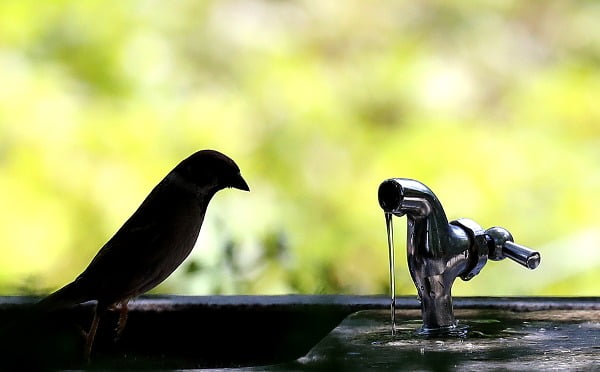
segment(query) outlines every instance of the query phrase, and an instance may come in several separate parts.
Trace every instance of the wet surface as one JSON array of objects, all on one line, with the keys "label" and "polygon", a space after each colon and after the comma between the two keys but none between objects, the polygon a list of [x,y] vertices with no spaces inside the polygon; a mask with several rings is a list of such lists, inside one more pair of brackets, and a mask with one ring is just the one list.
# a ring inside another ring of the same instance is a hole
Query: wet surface
[{"label": "wet surface", "polygon": [[346,319],[307,354],[293,363],[278,368],[285,369],[305,369],[358,370],[369,369],[412,370],[460,370],[505,369],[532,370],[549,369],[588,370],[600,368],[600,310],[558,310],[525,312],[515,312],[499,310],[457,310],[456,314],[462,331],[447,337],[430,337],[417,334],[422,324],[418,311],[401,311],[396,316],[396,332],[393,336],[388,311],[367,310],[353,314]]}]

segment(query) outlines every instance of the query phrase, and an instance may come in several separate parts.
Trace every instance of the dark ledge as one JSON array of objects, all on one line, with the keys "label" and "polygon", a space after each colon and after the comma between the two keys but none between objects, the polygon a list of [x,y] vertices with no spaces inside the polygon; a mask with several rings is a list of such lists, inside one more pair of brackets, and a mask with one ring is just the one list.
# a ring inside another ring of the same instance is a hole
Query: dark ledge
[{"label": "dark ledge", "polygon": [[[129,320],[121,338],[114,342],[114,331],[118,316],[117,312],[110,312],[101,322],[94,347],[91,364],[82,361],[84,338],[82,331],[87,331],[91,322],[93,303],[88,303],[42,316],[33,316],[26,310],[38,299],[31,297],[0,297],[0,370],[10,367],[43,369],[48,368],[83,368],[160,369],[251,366],[281,363],[294,360],[304,355],[347,316],[357,311],[371,309],[388,309],[390,301],[386,296],[312,295],[277,296],[146,296],[131,302]],[[563,309],[600,310],[600,298],[500,297],[469,297],[454,299],[454,307],[458,309],[498,309],[514,311],[530,311]],[[397,298],[397,309],[401,311],[407,309],[417,310],[420,306],[415,296]]]}]

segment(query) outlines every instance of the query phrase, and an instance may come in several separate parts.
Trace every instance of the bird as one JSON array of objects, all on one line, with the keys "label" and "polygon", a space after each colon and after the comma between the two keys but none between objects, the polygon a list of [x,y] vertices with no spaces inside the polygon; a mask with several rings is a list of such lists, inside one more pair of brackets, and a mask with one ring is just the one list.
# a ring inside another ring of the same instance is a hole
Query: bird
[{"label": "bird", "polygon": [[48,312],[73,306],[87,301],[96,301],[92,323],[86,337],[85,358],[89,361],[95,336],[100,320],[107,310],[120,308],[120,313],[117,330],[117,338],[125,326],[127,318],[127,305],[129,300],[150,290],[166,279],[186,258],[194,247],[210,201],[217,192],[226,188],[234,188],[246,191],[250,190],[237,165],[231,158],[215,150],[199,150],[180,162],[156,185],[133,214],[101,248],[84,271],[68,284],[36,303],[38,311]]}]

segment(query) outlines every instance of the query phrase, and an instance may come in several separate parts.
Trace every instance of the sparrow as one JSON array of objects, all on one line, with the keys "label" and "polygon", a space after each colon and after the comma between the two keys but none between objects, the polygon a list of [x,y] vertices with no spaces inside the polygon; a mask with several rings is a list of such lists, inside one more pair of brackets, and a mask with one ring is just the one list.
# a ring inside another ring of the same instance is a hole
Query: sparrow
[{"label": "sparrow", "polygon": [[165,280],[188,256],[196,243],[210,199],[221,189],[232,188],[250,191],[235,162],[224,154],[213,150],[201,150],[184,159],[159,182],[129,219],[99,251],[85,270],[70,283],[36,303],[37,309],[47,312],[94,300],[96,305],[92,322],[86,338],[85,357],[89,360],[96,332],[101,318],[108,309],[121,308],[117,331],[117,337],[124,328],[127,318],[127,304],[129,300],[152,289]]}]

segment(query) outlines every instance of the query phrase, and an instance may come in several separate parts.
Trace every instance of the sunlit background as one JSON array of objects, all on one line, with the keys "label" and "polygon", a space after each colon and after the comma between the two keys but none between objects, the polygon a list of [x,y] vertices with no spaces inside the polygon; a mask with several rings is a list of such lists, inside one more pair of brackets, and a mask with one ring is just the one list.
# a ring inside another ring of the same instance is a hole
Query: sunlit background
[{"label": "sunlit background", "polygon": [[[380,294],[389,292],[384,217],[377,201],[377,186],[388,177],[416,178],[430,187],[441,200],[450,219],[469,217],[486,227],[497,225],[509,228],[517,242],[538,249],[542,255],[541,267],[532,272],[508,261],[489,262],[479,276],[469,282],[456,281],[453,295],[599,295],[600,269],[600,6],[597,2],[443,1],[121,1],[21,1],[0,1],[0,294],[48,293],[73,279],[174,165],[196,150],[212,147],[235,159],[253,191],[224,190],[213,199],[196,249],[176,273],[153,292],[158,293],[199,294],[258,294],[315,293]],[[396,219],[398,294],[417,295],[407,271],[405,249],[405,219]]]}]

